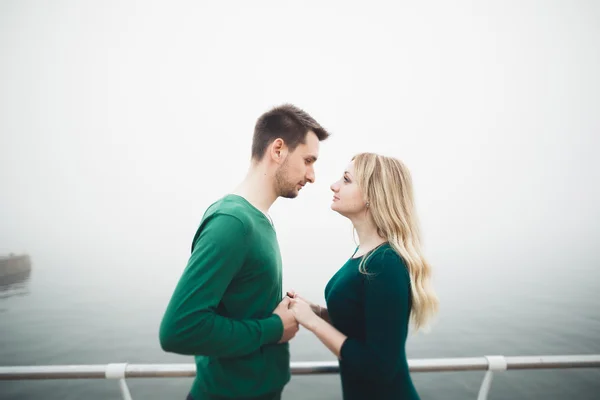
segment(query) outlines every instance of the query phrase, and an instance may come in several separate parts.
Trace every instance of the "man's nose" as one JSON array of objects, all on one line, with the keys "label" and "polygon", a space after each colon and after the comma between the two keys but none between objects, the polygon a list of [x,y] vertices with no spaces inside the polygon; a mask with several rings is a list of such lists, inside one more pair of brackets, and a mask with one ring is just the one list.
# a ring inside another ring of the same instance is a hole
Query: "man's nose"
[{"label": "man's nose", "polygon": [[306,175],[306,180],[311,183],[314,183],[315,181],[315,174],[313,169],[311,168]]}]

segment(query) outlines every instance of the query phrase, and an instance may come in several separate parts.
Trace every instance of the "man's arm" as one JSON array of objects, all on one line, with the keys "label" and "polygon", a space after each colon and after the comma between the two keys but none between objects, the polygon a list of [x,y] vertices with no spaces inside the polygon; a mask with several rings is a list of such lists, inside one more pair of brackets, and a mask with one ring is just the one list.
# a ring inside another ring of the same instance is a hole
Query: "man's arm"
[{"label": "man's arm", "polygon": [[324,321],[330,323],[331,325],[331,321],[329,316],[328,309],[319,305],[316,306],[319,308],[313,311],[322,318]]},{"label": "man's arm", "polygon": [[235,217],[227,215],[216,215],[204,223],[194,245],[191,257],[175,290],[161,322],[159,335],[161,347],[164,351],[187,355],[232,356],[240,356],[248,354],[266,344],[277,343],[283,334],[283,326],[281,318],[274,314],[264,319],[232,319],[217,314],[216,309],[226,289],[243,264],[248,249],[247,236],[242,222]]}]

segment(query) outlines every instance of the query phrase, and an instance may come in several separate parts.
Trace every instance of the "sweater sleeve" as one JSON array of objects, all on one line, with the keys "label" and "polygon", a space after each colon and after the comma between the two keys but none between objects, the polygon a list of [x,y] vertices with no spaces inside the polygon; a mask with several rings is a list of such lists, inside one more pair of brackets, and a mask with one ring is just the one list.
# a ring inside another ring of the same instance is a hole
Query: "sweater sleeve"
[{"label": "sweater sleeve", "polygon": [[391,250],[387,250],[382,254],[375,254],[367,263],[367,271],[373,275],[364,275],[365,297],[365,314],[366,330],[365,340],[359,340],[355,338],[347,338],[343,344],[340,352],[341,358],[347,367],[368,379],[375,381],[390,381],[396,374],[404,361],[404,348],[407,335],[407,322],[410,311],[410,281],[404,262]]},{"label": "sweater sleeve", "polygon": [[218,314],[216,310],[229,284],[243,265],[249,246],[243,222],[233,216],[220,214],[210,218],[201,225],[196,236],[191,256],[170,300],[160,325],[159,337],[161,346],[164,351],[187,355],[201,355],[223,357],[241,356],[254,352],[265,344],[276,343],[283,333],[283,325],[281,320],[276,314],[264,319],[232,319]]}]

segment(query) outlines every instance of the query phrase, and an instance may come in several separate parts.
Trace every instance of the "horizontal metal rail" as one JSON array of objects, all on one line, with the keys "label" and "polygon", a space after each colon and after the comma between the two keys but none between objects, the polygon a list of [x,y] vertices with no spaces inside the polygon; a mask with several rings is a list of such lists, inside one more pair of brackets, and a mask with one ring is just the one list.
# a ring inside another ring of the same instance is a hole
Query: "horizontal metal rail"
[{"label": "horizontal metal rail", "polygon": [[[37,366],[0,366],[0,380],[34,380],[57,379],[105,379],[107,368],[111,365],[122,365],[120,364],[100,364],[96,365],[59,365]],[[594,368],[600,368],[600,355],[566,355],[561,356],[527,356],[505,357],[507,370],[539,369]],[[487,357],[469,357],[462,358],[416,359],[408,360],[410,372],[486,371],[490,367]],[[196,366],[192,362],[182,364],[126,364],[124,378],[159,378],[192,377],[196,376]],[[318,362],[310,361],[308,362],[290,362],[291,373],[295,375],[334,374],[339,373],[338,361],[324,361]]]},{"label": "horizontal metal rail", "polygon": [[[140,364],[114,363],[113,364],[83,365],[12,366],[0,366],[0,380],[38,380],[61,379],[118,379],[124,399],[131,399],[125,378],[161,378],[194,377],[196,373],[196,367],[194,363],[176,364]],[[481,386],[478,399],[485,400],[490,389],[493,372],[510,370],[549,369],[593,368],[600,368],[600,355],[562,355],[558,356],[515,356],[511,357],[497,356],[458,358],[414,359],[408,361],[410,371],[415,373],[428,372],[476,371],[487,371]],[[317,362],[290,362],[292,375],[339,374],[339,366],[337,361],[323,361]]]}]

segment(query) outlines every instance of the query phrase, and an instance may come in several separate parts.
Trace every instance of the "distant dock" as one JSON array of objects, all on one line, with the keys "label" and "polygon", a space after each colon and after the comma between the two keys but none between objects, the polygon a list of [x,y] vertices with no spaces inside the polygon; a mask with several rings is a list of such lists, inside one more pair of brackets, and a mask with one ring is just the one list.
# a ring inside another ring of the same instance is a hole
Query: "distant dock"
[{"label": "distant dock", "polygon": [[29,255],[26,254],[18,255],[11,254],[7,256],[0,256],[0,279],[2,278],[9,277],[15,275],[21,275],[30,272],[31,268],[31,263]]}]

